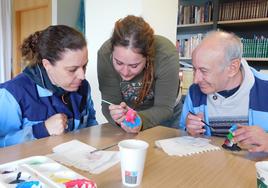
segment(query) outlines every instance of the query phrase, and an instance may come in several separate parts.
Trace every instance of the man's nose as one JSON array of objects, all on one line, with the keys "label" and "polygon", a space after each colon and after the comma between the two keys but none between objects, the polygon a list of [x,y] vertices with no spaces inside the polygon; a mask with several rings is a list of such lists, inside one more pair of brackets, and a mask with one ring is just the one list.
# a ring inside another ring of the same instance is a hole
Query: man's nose
[{"label": "man's nose", "polygon": [[195,72],[194,70],[194,78],[193,82],[196,84],[200,83],[200,82],[202,79],[202,73],[201,75],[200,71],[196,70]]}]

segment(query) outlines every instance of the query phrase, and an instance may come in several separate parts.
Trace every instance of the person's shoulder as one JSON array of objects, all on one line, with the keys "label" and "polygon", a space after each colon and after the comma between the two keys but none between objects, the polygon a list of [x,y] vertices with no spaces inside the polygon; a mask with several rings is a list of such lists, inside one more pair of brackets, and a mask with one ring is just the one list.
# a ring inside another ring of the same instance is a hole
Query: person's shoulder
[{"label": "person's shoulder", "polygon": [[251,70],[255,78],[262,80],[262,81],[267,83],[268,85],[268,73],[266,71],[262,72],[263,71],[257,71],[256,69],[252,68],[251,69]]},{"label": "person's shoulder", "polygon": [[256,70],[252,68],[251,69],[252,73],[253,71],[254,79],[254,84],[251,90],[252,91],[254,91],[258,93],[264,93],[266,92],[263,92],[268,90],[268,75],[267,73],[263,73]]},{"label": "person's shoulder", "polygon": [[18,75],[12,79],[1,84],[0,87],[1,88],[7,88],[5,89],[11,88],[9,89],[14,88],[22,88],[30,82],[30,79],[24,74],[22,73]]},{"label": "person's shoulder", "polygon": [[98,51],[99,55],[100,54],[106,55],[104,54],[110,54],[112,50],[111,45],[111,39],[109,39],[105,41],[101,46]]},{"label": "person's shoulder", "polygon": [[166,68],[171,69],[178,70],[179,68],[179,55],[174,44],[168,39],[164,37],[159,35],[155,35],[155,55],[154,62],[156,70],[162,70],[163,67],[165,67],[164,70],[166,70]]},{"label": "person's shoulder", "polygon": [[156,58],[160,58],[173,57],[177,57],[175,58],[179,59],[179,56],[176,48],[174,44],[168,39],[163,36],[157,35],[155,35],[155,50]]},{"label": "person's shoulder", "polygon": [[165,45],[174,47],[174,44],[167,38],[161,35],[154,35],[155,43],[158,45]]},{"label": "person's shoulder", "polygon": [[18,99],[23,98],[26,92],[31,92],[34,84],[32,82],[25,74],[21,73],[14,78],[0,85],[0,89],[3,89],[7,91],[11,94],[16,98]]}]

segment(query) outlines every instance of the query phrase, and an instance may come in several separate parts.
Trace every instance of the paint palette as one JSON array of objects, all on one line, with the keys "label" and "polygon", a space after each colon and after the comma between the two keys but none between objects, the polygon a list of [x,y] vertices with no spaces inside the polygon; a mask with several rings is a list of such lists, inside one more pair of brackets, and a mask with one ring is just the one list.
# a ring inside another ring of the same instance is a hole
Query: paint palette
[{"label": "paint palette", "polygon": [[0,166],[0,187],[15,188],[75,188],[95,188],[97,187],[95,183],[79,174],[49,158],[44,156],[34,156],[1,165]]}]

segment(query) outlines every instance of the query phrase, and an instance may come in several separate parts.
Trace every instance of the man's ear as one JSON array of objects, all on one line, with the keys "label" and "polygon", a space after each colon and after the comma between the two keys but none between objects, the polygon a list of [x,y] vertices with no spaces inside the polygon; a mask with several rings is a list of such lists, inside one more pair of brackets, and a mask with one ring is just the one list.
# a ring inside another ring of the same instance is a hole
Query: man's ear
[{"label": "man's ear", "polygon": [[241,63],[241,59],[239,58],[235,58],[237,59],[232,60],[230,65],[229,66],[229,76],[232,77],[237,74],[240,70]]},{"label": "man's ear", "polygon": [[45,71],[49,71],[52,65],[49,60],[45,59],[42,59],[42,63],[43,67],[47,70]]}]

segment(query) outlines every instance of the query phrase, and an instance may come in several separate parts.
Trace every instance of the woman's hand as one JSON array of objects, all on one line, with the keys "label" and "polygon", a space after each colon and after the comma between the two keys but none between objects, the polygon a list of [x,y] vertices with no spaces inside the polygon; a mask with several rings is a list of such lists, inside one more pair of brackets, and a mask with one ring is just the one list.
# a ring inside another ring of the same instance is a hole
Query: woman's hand
[{"label": "woman's hand", "polygon": [[118,105],[112,104],[109,106],[110,114],[112,118],[116,123],[120,125],[121,123],[125,118],[126,112],[127,112],[129,108],[126,104],[125,102],[122,102]]},{"label": "woman's hand", "polygon": [[122,123],[120,124],[122,129],[123,129],[128,133],[137,133],[141,131],[142,127],[142,121],[139,115],[137,113],[136,115],[137,117],[135,118],[140,118],[140,125],[136,126],[132,128],[124,124],[124,122],[120,122]]},{"label": "woman's hand", "polygon": [[64,133],[65,128],[67,128],[67,121],[68,119],[66,115],[62,113],[57,113],[59,114],[56,114],[48,118],[45,122],[45,126],[47,130],[50,135],[59,135],[63,133]]},{"label": "woman's hand", "polygon": [[[123,122],[126,118],[126,114],[131,108],[127,106],[128,105],[124,102],[122,102],[118,105],[111,104],[109,107],[110,113],[110,114],[112,118],[116,123],[120,125],[122,129],[129,133],[137,133],[141,130],[142,126],[142,122],[140,126],[136,126],[132,128],[124,124],[124,122]],[[137,113],[138,118],[140,118],[138,114]]]}]

